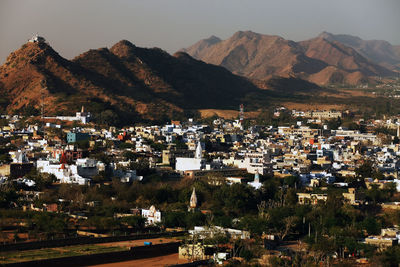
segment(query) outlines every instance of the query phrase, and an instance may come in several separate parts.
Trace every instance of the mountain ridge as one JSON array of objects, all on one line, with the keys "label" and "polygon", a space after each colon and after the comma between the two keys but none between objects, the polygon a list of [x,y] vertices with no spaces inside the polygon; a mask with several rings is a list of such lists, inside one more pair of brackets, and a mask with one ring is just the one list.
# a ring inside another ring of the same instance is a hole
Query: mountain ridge
[{"label": "mountain ridge", "polygon": [[238,31],[229,38],[207,46],[202,45],[205,41],[201,40],[193,45],[181,50],[200,60],[225,67],[234,73],[253,79],[266,80],[274,76],[289,77],[293,76],[315,82],[321,85],[327,85],[333,82],[355,85],[373,80],[372,76],[387,76],[394,75],[393,71],[372,61],[358,53],[355,49],[346,46],[334,40],[330,41],[325,39],[323,34],[313,39],[299,42],[288,40],[276,35],[269,35],[261,34],[250,31]]},{"label": "mountain ridge", "polygon": [[318,36],[320,36],[329,41],[336,41],[341,43],[354,49],[363,56],[370,60],[379,64],[387,68],[396,70],[400,70],[400,53],[398,53],[396,46],[392,45],[388,42],[383,40],[364,40],[359,37],[350,35],[342,34],[334,34],[327,32],[323,32]]},{"label": "mountain ridge", "polygon": [[[171,55],[159,48],[140,48],[123,39],[109,48],[92,49],[79,55],[72,60],[68,60],[62,57],[48,44],[44,42],[28,42],[19,49],[11,53],[4,65],[0,66],[0,92],[5,96],[0,104],[4,111],[11,113],[20,113],[25,111],[38,114],[43,100],[45,107],[46,115],[70,114],[84,105],[102,120],[102,115],[114,118],[118,115],[123,116],[121,120],[129,122],[136,121],[143,121],[166,120],[172,118],[181,118],[202,108],[230,108],[238,106],[244,96],[248,93],[261,90],[247,79],[233,74],[224,68],[199,61],[184,53],[177,53]],[[108,114],[101,113],[108,110]]]}]

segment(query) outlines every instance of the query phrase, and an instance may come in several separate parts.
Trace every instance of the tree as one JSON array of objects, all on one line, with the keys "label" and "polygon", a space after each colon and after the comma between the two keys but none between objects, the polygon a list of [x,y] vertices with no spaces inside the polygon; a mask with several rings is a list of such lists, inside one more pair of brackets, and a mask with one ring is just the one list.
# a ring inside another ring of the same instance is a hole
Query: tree
[{"label": "tree", "polygon": [[296,176],[288,176],[284,178],[284,184],[286,184],[290,187],[295,187],[299,181],[299,178]]},{"label": "tree", "polygon": [[41,173],[36,170],[38,169],[32,168],[30,172],[26,175],[27,178],[32,180],[36,183],[36,187],[39,189],[47,188],[51,186],[52,184],[53,183],[57,181],[57,179],[55,175],[47,173]]},{"label": "tree", "polygon": [[204,225],[206,220],[206,216],[202,213],[199,211],[197,212],[190,212],[186,213],[185,219],[185,223],[187,228],[191,228],[197,225]]},{"label": "tree", "polygon": [[96,183],[104,182],[105,181],[109,180],[105,171],[100,171],[98,174],[93,177],[92,176],[92,181]]},{"label": "tree", "polygon": [[398,246],[394,246],[388,248],[383,252],[381,258],[380,256],[380,261],[383,267],[384,266],[398,266],[400,263],[400,247]]},{"label": "tree", "polygon": [[108,126],[117,125],[119,121],[118,118],[117,114],[113,111],[108,109],[103,111],[102,111],[96,119],[97,119],[98,123],[108,125]]},{"label": "tree", "polygon": [[131,151],[127,150],[125,150],[122,155],[123,155],[125,159],[130,160],[136,160],[138,157],[139,156],[135,153]]},{"label": "tree", "polygon": [[371,184],[371,188],[370,189],[366,191],[366,195],[367,199],[372,200],[374,204],[375,204],[382,199],[382,192],[377,184]]},{"label": "tree", "polygon": [[296,190],[293,188],[289,188],[286,193],[285,198],[285,203],[289,205],[295,205],[297,202],[297,197]]},{"label": "tree", "polygon": [[136,229],[141,230],[143,229],[145,225],[146,219],[141,216],[129,216],[121,219],[122,222],[126,223],[130,226],[131,226]]},{"label": "tree", "polygon": [[135,162],[131,162],[129,166],[130,169],[132,170],[136,170],[138,175],[147,175],[151,173],[150,169],[149,168],[149,160],[146,158],[138,158]]},{"label": "tree", "polygon": [[296,216],[290,216],[283,219],[284,225],[284,227],[278,232],[278,236],[279,236],[281,240],[284,240],[285,238],[291,231],[297,223],[298,219]]},{"label": "tree", "polygon": [[390,197],[394,197],[393,196],[397,191],[396,183],[392,182],[393,183],[385,183],[384,186],[384,191],[389,194]]},{"label": "tree", "polygon": [[369,235],[376,235],[380,233],[381,227],[380,223],[373,217],[366,217],[362,223],[363,230],[364,229],[365,229]]},{"label": "tree", "polygon": [[183,212],[166,212],[163,217],[162,220],[165,227],[184,227],[186,226],[185,217],[185,213]]},{"label": "tree", "polygon": [[5,164],[7,164],[11,162],[11,159],[9,154],[8,153],[0,155],[0,163]]},{"label": "tree", "polygon": [[15,191],[14,188],[8,187],[6,187],[2,186],[0,192],[0,207],[3,208],[9,208],[11,202],[16,202],[18,199],[18,195]]},{"label": "tree", "polygon": [[328,121],[327,124],[329,128],[329,129],[334,130],[338,129],[338,128],[342,123],[341,118],[339,117],[335,118],[334,118]]},{"label": "tree", "polygon": [[361,165],[362,166],[357,167],[355,171],[357,176],[363,178],[373,177],[372,176],[374,170],[371,161],[366,161],[366,162]]}]

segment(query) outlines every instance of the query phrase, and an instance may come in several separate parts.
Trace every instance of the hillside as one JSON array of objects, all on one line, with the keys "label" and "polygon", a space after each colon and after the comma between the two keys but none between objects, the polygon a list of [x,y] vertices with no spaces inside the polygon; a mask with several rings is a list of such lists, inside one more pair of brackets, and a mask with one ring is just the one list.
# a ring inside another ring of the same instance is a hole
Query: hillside
[{"label": "hillside", "polygon": [[393,48],[395,55],[399,57],[400,59],[400,45],[396,45],[398,46],[393,46]]},{"label": "hillside", "polygon": [[369,60],[352,48],[335,41],[330,41],[321,36],[307,41],[299,42],[290,41],[278,36],[263,35],[249,31],[239,31],[226,40],[210,43],[208,39],[202,40],[190,47],[182,50],[199,59],[209,63],[222,66],[239,75],[258,80],[267,80],[274,76],[302,78],[323,85],[335,83],[344,83],[355,85],[369,81],[375,76],[388,76],[395,75],[392,71]]},{"label": "hillside", "polygon": [[186,52],[191,55],[195,58],[201,58],[205,55],[202,54],[205,53],[207,49],[213,45],[222,41],[221,39],[213,35],[212,36],[206,39],[201,40],[196,43],[189,48],[188,49],[187,51],[182,50],[185,52]]},{"label": "hillside", "polygon": [[358,37],[349,35],[339,34],[335,34],[324,32],[318,36],[332,42],[335,41],[352,48],[356,50],[360,54],[366,58],[383,66],[392,69],[396,69],[400,70],[400,53],[398,53],[398,47],[392,46],[389,42],[382,40],[364,40]]},{"label": "hillside", "polygon": [[230,38],[226,40],[218,42],[212,45],[204,46],[203,51],[197,51],[204,41],[203,40],[192,46],[183,50],[195,57],[208,63],[222,66],[237,74],[251,78],[265,80],[277,75],[287,77],[301,69],[301,72],[309,73],[313,73],[318,71],[325,67],[325,63],[309,58],[304,57],[302,47],[295,42],[286,40],[278,36],[263,35],[248,31],[243,32],[239,31]]},{"label": "hillside", "polygon": [[202,108],[236,108],[240,103],[240,99],[248,93],[260,90],[246,79],[232,74],[226,69],[196,60],[184,53],[177,53],[172,56],[160,49],[156,48],[150,49],[137,47],[127,41],[120,41],[109,49],[105,48],[91,50],[80,55],[70,61],[63,58],[45,42],[34,43],[28,42],[15,52],[11,53],[4,65],[0,67],[0,92],[5,96],[0,104],[6,112],[34,113],[38,114],[43,98],[45,106],[45,115],[64,114],[71,114],[84,105],[101,119],[103,115],[109,119],[117,119],[122,123],[131,123],[135,121],[150,120],[165,120],[171,118],[181,118],[189,113]]}]

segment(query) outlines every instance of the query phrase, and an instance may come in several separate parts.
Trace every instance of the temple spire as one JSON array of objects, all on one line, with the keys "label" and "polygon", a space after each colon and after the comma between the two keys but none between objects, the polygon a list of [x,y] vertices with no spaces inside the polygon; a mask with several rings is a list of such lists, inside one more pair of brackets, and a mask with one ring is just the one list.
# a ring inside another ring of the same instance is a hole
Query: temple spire
[{"label": "temple spire", "polygon": [[195,157],[197,159],[201,159],[202,157],[202,149],[201,142],[199,141],[196,148]]},{"label": "temple spire", "polygon": [[254,183],[258,183],[256,184],[260,183],[259,178],[259,174],[258,170],[257,170],[254,177]]},{"label": "temple spire", "polygon": [[193,188],[192,194],[190,200],[190,204],[189,206],[190,210],[193,210],[197,208],[197,198],[195,190],[195,188]]}]

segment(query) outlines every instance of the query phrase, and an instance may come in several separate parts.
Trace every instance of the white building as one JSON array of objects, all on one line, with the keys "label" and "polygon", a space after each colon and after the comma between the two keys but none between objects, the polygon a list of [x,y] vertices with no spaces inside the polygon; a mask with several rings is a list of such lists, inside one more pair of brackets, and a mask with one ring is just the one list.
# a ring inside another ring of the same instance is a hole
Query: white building
[{"label": "white building", "polygon": [[37,34],[35,34],[32,38],[28,40],[28,42],[35,43],[40,43],[45,42],[45,39]]},{"label": "white building", "polygon": [[202,143],[198,142],[194,158],[190,158],[178,157],[176,159],[176,164],[175,168],[178,172],[179,171],[198,170],[204,169],[205,167],[205,162],[202,158],[202,149],[201,144]]},{"label": "white building", "polygon": [[20,150],[16,151],[10,151],[9,153],[11,158],[14,164],[15,163],[25,163],[29,162],[26,155],[26,152],[22,150],[23,151]]},{"label": "white building", "polygon": [[254,178],[254,181],[252,182],[250,182],[247,184],[257,190],[260,188],[261,188],[262,184],[262,182],[261,184],[259,178],[259,174],[257,171]]},{"label": "white building", "polygon": [[79,121],[84,124],[88,123],[90,121],[91,117],[91,113],[89,112],[85,112],[83,105],[82,108],[80,112],[76,112],[76,115],[74,116],[63,116],[49,117],[45,117],[45,119],[55,119],[67,121]]},{"label": "white building", "polygon": [[223,159],[223,163],[227,165],[232,164],[238,168],[242,168],[247,169],[247,172],[253,174],[259,173],[260,174],[265,175],[271,172],[272,167],[270,158],[270,154],[267,152],[250,152],[246,153],[243,159],[234,159],[232,163],[232,159],[224,160]]},{"label": "white building", "polygon": [[235,239],[249,239],[250,237],[250,233],[249,231],[233,229],[229,228],[225,228],[218,226],[209,227],[199,226],[195,226],[193,230],[188,230],[189,234],[193,235],[197,235],[198,237],[202,239],[210,237],[212,238],[216,235],[222,234],[226,234],[232,238]]},{"label": "white building", "polygon": [[85,178],[79,175],[78,170],[78,165],[73,165],[61,164],[57,162],[52,162],[49,160],[38,160],[36,163],[37,170],[40,172],[52,174],[56,176],[58,182],[63,183],[67,183],[85,185],[90,183],[90,178]]},{"label": "white building", "polygon": [[146,225],[152,225],[156,223],[160,223],[161,221],[161,213],[158,209],[157,211],[154,205],[153,205],[149,208],[151,209],[142,209],[141,213],[142,217],[146,218]]}]

